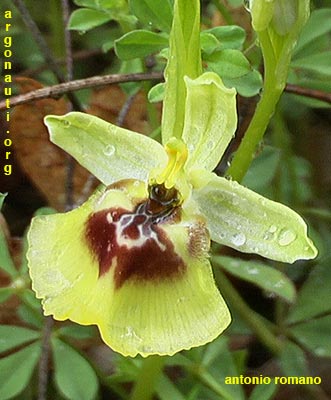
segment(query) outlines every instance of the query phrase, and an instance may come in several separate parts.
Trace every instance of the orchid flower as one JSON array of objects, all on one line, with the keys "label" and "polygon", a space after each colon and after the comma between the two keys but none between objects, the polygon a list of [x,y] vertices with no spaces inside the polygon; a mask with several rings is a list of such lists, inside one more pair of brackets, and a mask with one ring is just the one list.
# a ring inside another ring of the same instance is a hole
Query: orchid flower
[{"label": "orchid flower", "polygon": [[302,218],[289,208],[260,196],[236,182],[218,176],[213,172],[234,134],[237,123],[235,90],[224,87],[220,77],[212,72],[201,73],[199,38],[199,1],[175,1],[173,26],[170,38],[170,53],[166,73],[166,87],[162,125],[162,144],[146,136],[118,127],[88,114],[72,112],[64,116],[48,116],[45,120],[52,141],[70,154],[104,184],[83,205],[67,213],[34,217],[28,236],[29,245],[28,258],[33,288],[42,303],[45,315],[52,315],[58,320],[68,319],[83,325],[97,324],[104,342],[114,350],[126,356],[172,355],[181,350],[199,346],[211,341],[227,328],[231,320],[229,311],[215,284],[209,259],[210,239],[216,242],[246,253],[255,253],[274,260],[291,263],[298,259],[309,259],[316,256],[316,249],[307,236],[307,227]]}]

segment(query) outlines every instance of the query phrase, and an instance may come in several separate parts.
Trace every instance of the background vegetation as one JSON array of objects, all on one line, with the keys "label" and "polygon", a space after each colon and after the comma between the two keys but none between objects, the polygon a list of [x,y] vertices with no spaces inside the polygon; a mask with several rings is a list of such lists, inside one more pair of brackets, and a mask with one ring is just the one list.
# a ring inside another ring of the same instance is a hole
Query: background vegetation
[{"label": "background vegetation", "polygon": [[[25,256],[26,246],[25,233],[33,214],[68,210],[83,202],[98,184],[88,173],[48,141],[48,135],[41,119],[48,114],[63,114],[72,109],[85,111],[155,138],[159,138],[162,90],[161,84],[172,14],[172,1],[122,0],[13,0],[0,3],[0,11],[12,9],[13,73],[16,78],[10,126],[6,126],[5,117],[1,114],[2,132],[10,128],[15,154],[12,176],[0,175],[0,191],[8,193],[2,208],[0,242],[0,399],[59,399],[82,400],[105,399],[148,399],[154,391],[155,398],[167,400],[222,399],[234,400],[303,399],[328,399],[331,395],[330,379],[331,371],[331,256],[330,162],[331,154],[330,126],[331,80],[331,9],[328,0],[311,1],[312,14],[293,53],[286,88],[243,183],[261,194],[290,206],[303,216],[309,225],[310,233],[319,250],[318,259],[287,265],[243,255],[215,246],[212,259],[217,283],[231,310],[234,321],[225,334],[211,344],[166,358],[164,369],[153,360],[153,367],[139,357],[132,359],[119,356],[104,345],[94,327],[83,327],[68,322],[60,323],[44,317],[31,289]],[[205,66],[219,74],[227,85],[236,87],[239,93],[239,127],[230,149],[216,170],[223,175],[251,120],[262,89],[263,64],[260,49],[250,24],[250,17],[241,0],[202,0],[202,54]],[[225,376],[320,376],[323,384],[317,385],[224,385]],[[37,90],[60,83],[48,96]],[[74,86],[82,89],[69,92]]]}]

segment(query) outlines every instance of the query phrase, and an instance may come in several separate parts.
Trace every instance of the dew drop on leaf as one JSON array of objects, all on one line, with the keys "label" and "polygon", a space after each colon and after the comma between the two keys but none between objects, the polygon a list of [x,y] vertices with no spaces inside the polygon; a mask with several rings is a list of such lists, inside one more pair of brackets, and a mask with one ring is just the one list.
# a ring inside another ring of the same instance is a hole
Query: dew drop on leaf
[{"label": "dew drop on leaf", "polygon": [[104,150],[104,153],[105,155],[110,157],[110,156],[114,155],[115,151],[115,147],[112,145],[107,145]]},{"label": "dew drop on leaf", "polygon": [[280,231],[278,237],[278,242],[280,246],[287,246],[289,245],[296,239],[297,235],[291,230],[285,228]]},{"label": "dew drop on leaf", "polygon": [[241,246],[245,244],[246,240],[246,236],[242,233],[236,233],[238,234],[234,234],[231,239],[232,244],[236,246]]}]

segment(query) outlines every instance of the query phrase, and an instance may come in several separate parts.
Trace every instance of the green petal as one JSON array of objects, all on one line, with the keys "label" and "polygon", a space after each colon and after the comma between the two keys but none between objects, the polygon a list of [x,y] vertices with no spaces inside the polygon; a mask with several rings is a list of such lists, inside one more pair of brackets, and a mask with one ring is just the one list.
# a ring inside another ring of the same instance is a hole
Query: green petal
[{"label": "green petal", "polygon": [[198,78],[193,80],[186,77],[185,81],[187,89],[187,96],[185,110],[185,121],[183,135],[183,140],[187,143],[189,154],[189,159],[186,165],[186,169],[195,168],[203,168],[210,171],[215,168],[233,136],[237,125],[236,100],[236,93],[234,89],[229,89],[224,86],[220,77],[212,72],[206,72]]},{"label": "green petal", "polygon": [[165,73],[165,93],[163,106],[162,123],[162,141],[165,145],[172,136],[181,138],[184,123],[186,90],[184,76],[187,76],[193,79],[199,76],[202,72],[200,49],[200,2],[197,0],[185,0],[183,1],[175,1],[173,23],[170,35],[169,42],[170,49],[168,61]]},{"label": "green petal", "polygon": [[267,199],[233,181],[210,174],[210,180],[208,184],[194,192],[194,198],[198,204],[201,211],[207,219],[208,226],[212,240],[246,253],[255,253],[270,259],[291,263],[299,259],[311,259],[317,255],[317,251],[312,242],[307,236],[307,226],[301,217],[291,209],[281,204]]},{"label": "green petal", "polygon": [[157,142],[145,136],[116,126],[94,116],[77,112],[73,112],[63,116],[47,116],[44,121],[50,132],[50,136],[52,141],[73,156],[77,161],[94,175],[103,183],[107,185],[119,180],[131,178],[145,181],[148,177],[150,169],[167,164],[167,156],[162,146]]},{"label": "green petal", "polygon": [[[162,221],[158,226],[170,241],[166,242],[159,238],[166,250],[169,242],[173,246],[171,250],[181,261],[180,268],[171,275],[168,271],[175,265],[170,265],[161,270],[162,258],[168,259],[164,249],[157,258],[147,261],[161,274],[156,276],[155,270],[147,269],[140,259],[141,270],[137,270],[118,284],[118,280],[134,269],[139,260],[129,250],[130,269],[118,269],[119,259],[124,253],[118,253],[107,271],[100,274],[101,267],[84,238],[91,213],[107,211],[114,206],[132,211],[134,204],[140,204],[147,194],[145,183],[133,181],[131,183],[124,182],[125,189],[118,189],[119,182],[104,191],[98,192],[79,208],[66,214],[56,214],[34,218],[28,235],[30,247],[27,255],[33,288],[38,298],[42,299],[43,308],[46,315],[53,315],[55,319],[62,320],[68,319],[83,325],[96,324],[99,328],[102,338],[110,347],[126,356],[142,355],[147,356],[152,354],[171,355],[181,350],[205,344],[220,334],[230,324],[230,314],[216,287],[208,257],[209,239],[200,216],[195,216],[192,223],[192,207],[183,208],[178,222],[176,215],[167,222]],[[108,238],[106,229],[101,228],[102,236]],[[108,241],[109,247],[119,244]],[[118,240],[122,241],[126,238],[122,236]]]}]

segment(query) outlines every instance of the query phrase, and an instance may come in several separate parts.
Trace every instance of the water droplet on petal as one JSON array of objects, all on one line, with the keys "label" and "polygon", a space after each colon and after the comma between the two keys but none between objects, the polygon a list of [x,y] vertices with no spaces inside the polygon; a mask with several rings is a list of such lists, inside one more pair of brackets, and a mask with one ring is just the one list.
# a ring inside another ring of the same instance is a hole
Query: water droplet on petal
[{"label": "water droplet on petal", "polygon": [[296,238],[297,237],[296,233],[289,229],[285,229],[287,228],[281,230],[278,236],[278,242],[280,246],[287,246],[291,244]]},{"label": "water droplet on petal", "polygon": [[235,194],[232,198],[232,203],[234,206],[238,206],[239,204],[239,199]]},{"label": "water droplet on petal", "polygon": [[246,236],[242,233],[237,233],[233,235],[231,239],[232,244],[236,246],[241,246],[245,244],[246,240]]},{"label": "water droplet on petal", "polygon": [[277,231],[277,229],[278,229],[276,225],[271,225],[268,230],[264,233],[263,239],[266,240],[271,240],[275,239],[275,235]]},{"label": "water droplet on petal", "polygon": [[61,122],[65,128],[67,128],[72,124],[67,120],[61,120]]},{"label": "water droplet on petal", "polygon": [[110,157],[110,156],[114,155],[115,151],[115,147],[112,145],[107,145],[104,150],[104,153],[105,155]]}]

